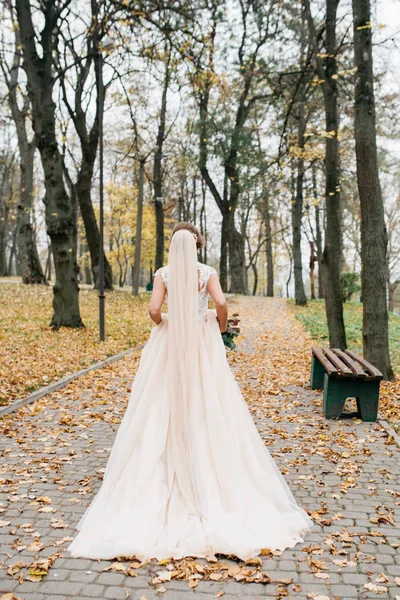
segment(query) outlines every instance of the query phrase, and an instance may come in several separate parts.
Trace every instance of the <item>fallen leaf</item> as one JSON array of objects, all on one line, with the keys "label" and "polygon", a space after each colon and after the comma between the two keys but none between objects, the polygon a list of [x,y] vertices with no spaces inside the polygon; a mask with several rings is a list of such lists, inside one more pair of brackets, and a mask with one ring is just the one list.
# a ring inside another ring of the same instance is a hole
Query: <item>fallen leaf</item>
[{"label": "fallen leaf", "polygon": [[11,524],[10,523],[9,521],[1,520],[0,523],[0,528],[5,527]]},{"label": "fallen leaf", "polygon": [[388,591],[388,588],[384,586],[379,586],[370,582],[366,584],[364,584],[364,588],[372,592],[374,592],[378,594],[385,593]]},{"label": "fallen leaf", "polygon": [[165,587],[161,586],[157,588],[156,587],[156,592],[154,593],[158,594],[162,594],[166,592],[168,590]]},{"label": "fallen leaf", "polygon": [[51,498],[47,496],[43,496],[38,499],[39,501],[45,504],[51,504],[52,502]]}]

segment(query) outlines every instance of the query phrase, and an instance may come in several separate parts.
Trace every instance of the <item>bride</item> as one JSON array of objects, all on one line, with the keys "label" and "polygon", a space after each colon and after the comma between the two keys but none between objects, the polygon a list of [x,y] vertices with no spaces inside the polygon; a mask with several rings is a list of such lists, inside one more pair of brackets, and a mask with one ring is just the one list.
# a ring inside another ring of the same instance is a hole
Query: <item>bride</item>
[{"label": "bride", "polygon": [[[77,525],[78,534],[68,549],[72,556],[99,559],[136,556],[140,560],[153,558],[214,557],[216,553],[235,555],[244,560],[258,555],[263,548],[283,550],[301,541],[313,522],[297,503],[259,434],[227,361],[225,349],[220,333],[227,328],[227,308],[216,271],[197,261],[197,247],[201,247],[202,239],[197,229],[189,223],[180,223],[175,228],[170,247],[168,265],[156,271],[149,313],[155,324],[141,357],[140,366],[132,386],[130,401],[116,436],[100,490]],[[160,312],[166,294],[168,298],[168,315]],[[216,311],[207,309],[209,293],[215,302]]]}]

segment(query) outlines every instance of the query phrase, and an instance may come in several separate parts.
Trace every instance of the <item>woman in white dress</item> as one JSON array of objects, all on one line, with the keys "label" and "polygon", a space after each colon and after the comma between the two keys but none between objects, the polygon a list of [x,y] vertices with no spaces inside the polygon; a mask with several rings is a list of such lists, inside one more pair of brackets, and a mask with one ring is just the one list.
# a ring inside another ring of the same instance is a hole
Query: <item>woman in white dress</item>
[{"label": "woman in white dress", "polygon": [[[117,433],[99,492],[77,525],[79,533],[68,548],[72,556],[99,559],[136,556],[140,561],[151,558],[214,557],[217,553],[234,555],[244,560],[258,555],[263,548],[282,550],[303,541],[303,535],[312,525],[311,519],[297,503],[259,434],[227,361],[221,334],[227,328],[227,308],[216,271],[197,261],[197,248],[201,243],[201,236],[193,225],[181,222],[176,228],[171,241],[168,265],[156,271],[149,313],[156,324],[143,351],[127,409]],[[165,296],[168,300],[168,316],[160,312]],[[207,309],[209,293],[215,302],[216,311]]]}]

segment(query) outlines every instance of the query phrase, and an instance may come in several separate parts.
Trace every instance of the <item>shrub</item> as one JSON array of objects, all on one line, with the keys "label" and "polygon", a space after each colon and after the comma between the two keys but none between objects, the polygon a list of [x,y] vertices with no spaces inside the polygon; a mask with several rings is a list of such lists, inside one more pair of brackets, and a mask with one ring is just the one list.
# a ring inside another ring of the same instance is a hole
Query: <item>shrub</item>
[{"label": "shrub", "polygon": [[351,300],[352,295],[360,291],[362,287],[358,283],[359,277],[357,273],[353,272],[343,272],[340,277],[340,281],[342,302],[346,302]]}]

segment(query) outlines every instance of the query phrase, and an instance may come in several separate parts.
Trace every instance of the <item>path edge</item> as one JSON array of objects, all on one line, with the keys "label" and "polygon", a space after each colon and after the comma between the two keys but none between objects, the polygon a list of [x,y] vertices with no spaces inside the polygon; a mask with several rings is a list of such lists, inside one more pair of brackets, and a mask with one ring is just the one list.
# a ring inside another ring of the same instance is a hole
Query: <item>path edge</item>
[{"label": "path edge", "polygon": [[0,417],[15,412],[22,407],[31,404],[37,400],[66,386],[73,381],[78,378],[85,375],[91,371],[99,369],[120,359],[131,353],[143,348],[146,342],[139,345],[112,356],[108,358],[93,364],[86,368],[65,377],[48,386],[43,387],[24,398],[16,400],[10,405],[0,408]]},{"label": "path edge", "polygon": [[378,420],[379,423],[394,440],[400,448],[400,437],[391,425],[384,419],[379,418],[381,419]]}]

